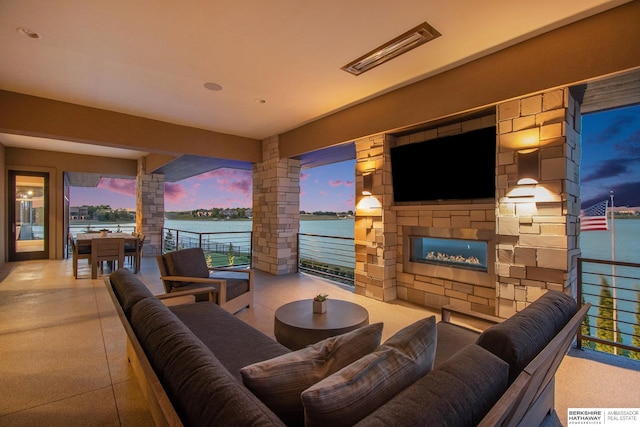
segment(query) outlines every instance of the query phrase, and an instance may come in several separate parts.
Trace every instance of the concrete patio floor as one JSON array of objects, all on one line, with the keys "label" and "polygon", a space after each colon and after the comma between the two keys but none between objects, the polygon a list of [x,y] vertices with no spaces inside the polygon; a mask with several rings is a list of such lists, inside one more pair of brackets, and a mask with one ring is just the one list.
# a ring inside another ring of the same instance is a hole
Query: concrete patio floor
[{"label": "concrete patio floor", "polygon": [[[1,381],[0,426],[29,426],[38,425],[59,426],[112,425],[141,426],[154,425],[125,355],[125,334],[104,286],[103,277],[91,281],[89,267],[82,260],[79,279],[73,279],[71,260],[57,261],[32,261],[6,264],[1,272],[0,291],[0,375]],[[556,418],[549,423],[567,425],[567,408],[587,408],[640,407],[640,362],[592,352],[572,349],[562,363],[556,377]],[[241,312],[237,316],[273,338],[273,312],[282,304],[299,299],[310,298],[317,293],[328,293],[331,297],[355,302],[368,309],[371,322],[384,321],[383,340],[415,320],[440,313],[399,301],[383,303],[354,294],[346,288],[312,276],[301,274],[274,276],[258,272],[256,276],[255,305]],[[155,293],[163,292],[154,258],[144,258],[139,278]]]}]

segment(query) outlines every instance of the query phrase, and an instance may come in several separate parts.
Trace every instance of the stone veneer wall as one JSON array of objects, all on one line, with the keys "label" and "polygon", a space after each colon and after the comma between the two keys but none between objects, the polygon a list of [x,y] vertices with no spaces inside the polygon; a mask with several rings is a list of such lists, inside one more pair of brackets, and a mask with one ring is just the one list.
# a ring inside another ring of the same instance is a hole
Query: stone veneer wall
[{"label": "stone veneer wall", "polygon": [[262,162],[253,166],[253,248],[252,259],[253,267],[276,275],[297,272],[297,235],[299,231],[300,210],[299,205],[300,181],[300,160],[279,158],[278,136],[262,141]]},{"label": "stone veneer wall", "polygon": [[[498,305],[496,314],[505,318],[521,310],[547,290],[551,289],[573,293],[577,279],[576,259],[579,255],[578,240],[579,197],[580,119],[579,106],[571,96],[568,89],[559,89],[502,103],[498,107],[498,131],[499,135],[497,185],[498,208],[496,212],[497,226],[496,238],[498,259],[496,264]],[[517,185],[517,150],[532,147],[540,147],[540,178],[538,186],[528,188]],[[531,193],[522,197],[522,191]]]},{"label": "stone veneer wall", "polygon": [[[355,141],[356,153],[356,211],[354,236],[355,244],[355,293],[383,301],[389,301],[397,298],[395,265],[396,255],[395,213],[390,209],[393,202],[389,148],[395,139],[388,135],[373,136]],[[373,173],[372,197],[362,196],[363,182],[363,175],[364,171]],[[377,203],[377,207],[372,208],[367,204],[373,201]]]},{"label": "stone veneer wall", "polygon": [[144,256],[154,256],[160,254],[162,250],[162,229],[164,225],[164,174],[146,174],[146,163],[144,157],[138,161],[138,166],[136,180],[136,230],[145,236],[143,251]]},{"label": "stone veneer wall", "polygon": [[[495,311],[495,277],[493,272],[495,223],[495,204],[493,200],[451,202],[427,202],[419,204],[406,204],[393,206],[393,210],[396,214],[397,246],[397,288],[398,298],[421,305],[435,307],[451,304],[461,308],[494,315]],[[487,241],[489,272],[473,272],[465,269],[414,263],[409,262],[409,234],[428,237],[451,238]],[[495,115],[465,121],[404,136],[397,138],[396,145],[403,145],[462,133],[495,125]],[[456,159],[448,159],[454,163]]]}]

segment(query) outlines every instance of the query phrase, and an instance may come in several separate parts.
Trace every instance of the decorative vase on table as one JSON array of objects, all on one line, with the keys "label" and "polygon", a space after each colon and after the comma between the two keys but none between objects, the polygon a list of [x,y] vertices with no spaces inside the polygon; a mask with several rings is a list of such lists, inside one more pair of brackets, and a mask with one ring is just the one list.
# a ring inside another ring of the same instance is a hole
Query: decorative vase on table
[{"label": "decorative vase on table", "polygon": [[326,294],[319,294],[314,298],[312,302],[313,304],[313,312],[321,314],[326,312],[327,310],[327,299],[328,295]]},{"label": "decorative vase on table", "polygon": [[319,301],[313,300],[313,312],[321,314],[326,312],[327,310],[327,302],[326,300],[322,301]]}]

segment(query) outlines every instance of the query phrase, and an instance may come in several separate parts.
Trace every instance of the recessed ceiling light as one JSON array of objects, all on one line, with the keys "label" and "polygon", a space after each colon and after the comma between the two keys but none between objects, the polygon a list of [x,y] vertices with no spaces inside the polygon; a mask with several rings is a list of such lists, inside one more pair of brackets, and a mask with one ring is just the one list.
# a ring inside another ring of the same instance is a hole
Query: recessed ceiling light
[{"label": "recessed ceiling light", "polygon": [[19,27],[15,30],[20,34],[33,39],[38,39],[42,37],[37,33],[27,28],[23,27]]},{"label": "recessed ceiling light", "polygon": [[342,67],[342,69],[357,76],[394,58],[442,35],[427,23],[425,22],[410,30],[357,59]]},{"label": "recessed ceiling light", "polygon": [[224,88],[221,85],[213,82],[206,82],[205,84],[204,82],[204,87],[209,90],[214,91],[220,91]]}]

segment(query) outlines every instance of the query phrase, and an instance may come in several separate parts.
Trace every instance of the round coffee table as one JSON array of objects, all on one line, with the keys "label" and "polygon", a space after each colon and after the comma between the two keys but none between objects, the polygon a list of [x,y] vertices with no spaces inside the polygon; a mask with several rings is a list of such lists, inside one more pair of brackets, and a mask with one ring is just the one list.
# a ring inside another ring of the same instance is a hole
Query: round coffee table
[{"label": "round coffee table", "polygon": [[327,338],[345,333],[369,324],[368,311],[362,306],[348,301],[328,299],[327,311],[321,314],[313,312],[312,299],[291,302],[278,308],[275,313],[274,333],[277,341],[292,350],[297,350]]}]

